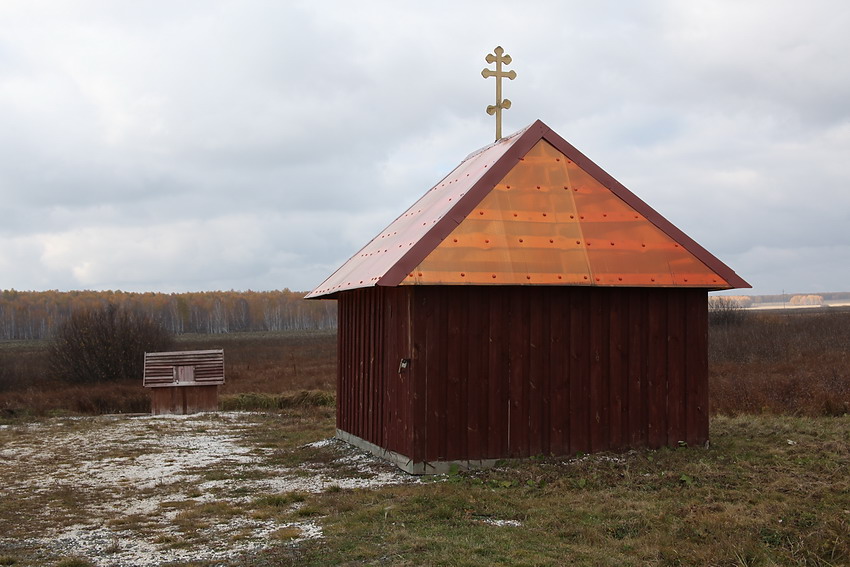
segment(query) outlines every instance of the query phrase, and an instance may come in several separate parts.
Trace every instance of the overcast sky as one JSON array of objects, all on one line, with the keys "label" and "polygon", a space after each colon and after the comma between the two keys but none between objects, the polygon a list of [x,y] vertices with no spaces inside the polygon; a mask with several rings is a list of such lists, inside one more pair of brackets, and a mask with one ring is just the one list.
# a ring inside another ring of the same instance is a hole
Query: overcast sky
[{"label": "overcast sky", "polygon": [[485,56],[500,44],[511,57],[518,77],[503,87],[514,106],[503,115],[505,135],[540,119],[751,283],[755,293],[850,291],[850,3],[842,0],[548,2],[256,1],[63,1],[3,0],[0,4],[0,289],[165,291],[312,289],[474,150],[493,141],[495,121],[484,110],[494,100],[494,80],[481,77]]}]

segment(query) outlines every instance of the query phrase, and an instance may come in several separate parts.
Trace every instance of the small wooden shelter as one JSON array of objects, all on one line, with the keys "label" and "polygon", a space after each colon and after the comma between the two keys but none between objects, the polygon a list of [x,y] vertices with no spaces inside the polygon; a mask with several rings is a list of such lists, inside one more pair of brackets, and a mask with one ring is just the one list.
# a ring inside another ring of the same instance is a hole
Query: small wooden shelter
[{"label": "small wooden shelter", "polygon": [[218,409],[218,386],[223,385],[225,380],[224,355],[223,349],[209,350],[145,353],[143,385],[151,390],[151,406],[153,415],[168,414],[189,414],[204,411],[214,411]]},{"label": "small wooden shelter", "polygon": [[440,472],[453,463],[472,467],[505,458],[704,443],[708,438],[707,291],[750,286],[742,279],[540,121],[468,156],[462,163],[306,297],[338,299],[339,314],[337,436],[383,456],[411,473]]}]

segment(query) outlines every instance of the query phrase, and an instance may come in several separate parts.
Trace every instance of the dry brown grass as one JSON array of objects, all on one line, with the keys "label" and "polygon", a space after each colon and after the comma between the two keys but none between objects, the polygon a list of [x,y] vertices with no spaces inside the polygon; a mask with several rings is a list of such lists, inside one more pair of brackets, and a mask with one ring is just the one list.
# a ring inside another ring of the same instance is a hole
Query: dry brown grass
[{"label": "dry brown grass", "polygon": [[712,326],[709,335],[709,359],[711,406],[713,414],[766,413],[818,416],[832,416],[850,413],[850,311],[789,311],[784,313],[749,313],[737,324]]},{"label": "dry brown grass", "polygon": [[[817,416],[850,414],[850,311],[817,311],[779,313],[748,313],[737,323],[712,325],[709,334],[709,359],[711,410],[713,414],[768,413]],[[225,352],[227,383],[221,390],[221,398],[233,409],[246,409],[253,398],[256,408],[281,406],[296,392],[334,392],[336,368],[336,335],[332,332],[280,332],[276,333],[240,333],[225,335],[187,335],[178,340],[178,349],[224,348]],[[132,413],[149,411],[149,394],[138,384],[70,386],[50,381],[46,376],[44,342],[0,343],[0,417],[23,412],[42,415],[61,410],[80,413]]]},{"label": "dry brown grass", "polygon": [[[273,333],[245,333],[226,335],[190,335],[179,338],[175,349],[182,350],[221,348],[225,349],[226,385],[219,390],[222,400],[235,400],[241,394],[267,394],[278,398],[265,398],[257,403],[264,403],[270,399],[281,399],[284,406],[294,392],[311,391],[333,392],[335,387],[336,357],[336,334],[332,332],[277,332]],[[141,384],[124,382],[87,385],[70,385],[50,379],[45,358],[48,342],[0,342],[0,416],[12,417],[23,414],[44,415],[65,412],[88,414],[119,413],[146,413],[150,411],[150,394]]]},{"label": "dry brown grass", "polygon": [[300,332],[256,333],[241,333],[226,335],[193,335],[184,337],[179,340],[178,348],[193,349],[224,348],[226,365],[226,385],[220,390],[223,395],[249,392],[274,394],[284,392],[307,390],[334,391],[336,378],[336,333],[326,331]]},{"label": "dry brown grass", "polygon": [[0,392],[24,389],[35,381],[43,378],[47,371],[46,361],[47,343],[43,341],[0,341]]},{"label": "dry brown grass", "polygon": [[121,413],[150,413],[150,394],[140,385],[121,383],[78,385],[72,385],[51,381],[44,381],[25,388],[0,393],[0,412],[7,417],[14,417],[21,414],[48,415],[67,413],[89,414],[91,415]]}]

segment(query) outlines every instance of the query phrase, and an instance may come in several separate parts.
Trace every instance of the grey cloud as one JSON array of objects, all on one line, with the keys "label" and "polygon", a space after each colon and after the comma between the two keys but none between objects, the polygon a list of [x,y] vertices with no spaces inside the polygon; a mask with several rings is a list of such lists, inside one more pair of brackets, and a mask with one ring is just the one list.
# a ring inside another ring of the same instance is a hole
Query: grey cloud
[{"label": "grey cloud", "polygon": [[274,3],[223,1],[209,2],[81,2],[72,7],[13,2],[0,6],[0,212],[0,289],[103,288],[138,290],[309,288],[317,284],[472,151],[492,141],[493,123],[483,110],[493,99],[493,81],[480,78],[484,56],[500,42],[513,57],[518,78],[504,87],[514,106],[505,116],[506,133],[541,119],[756,286],[756,292],[809,281],[812,291],[847,288],[850,237],[845,229],[850,209],[850,77],[845,62],[850,11],[842,2],[815,0],[804,5],[769,2],[535,2],[517,10],[515,4],[438,2],[426,4],[321,2]]}]

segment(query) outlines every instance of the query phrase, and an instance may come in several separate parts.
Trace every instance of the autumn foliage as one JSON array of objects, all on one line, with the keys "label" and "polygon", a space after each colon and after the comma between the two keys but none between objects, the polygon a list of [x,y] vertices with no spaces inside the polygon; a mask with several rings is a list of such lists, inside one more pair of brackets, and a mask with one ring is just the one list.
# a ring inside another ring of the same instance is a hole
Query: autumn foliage
[{"label": "autumn foliage", "polygon": [[810,295],[796,295],[791,298],[789,303],[793,306],[818,306],[823,305],[824,301],[824,297],[820,295]]},{"label": "autumn foliage", "polygon": [[112,304],[103,307],[78,311],[74,313],[60,325],[49,350],[49,372],[59,380],[75,383],[94,383],[133,380],[141,381],[144,353],[169,350],[173,343],[173,335],[149,314],[122,309]]},{"label": "autumn foliage", "polygon": [[336,325],[336,302],[329,300],[316,301],[304,300],[304,293],[285,289],[277,291],[226,291],[175,293],[139,293],[116,291],[54,291],[30,292],[11,290],[0,291],[0,340],[36,340],[50,338],[62,323],[77,311],[101,308],[111,304],[129,311],[147,314],[174,334],[220,334],[256,331],[301,331],[334,329]]}]

